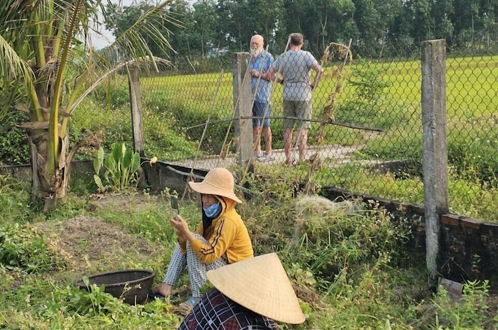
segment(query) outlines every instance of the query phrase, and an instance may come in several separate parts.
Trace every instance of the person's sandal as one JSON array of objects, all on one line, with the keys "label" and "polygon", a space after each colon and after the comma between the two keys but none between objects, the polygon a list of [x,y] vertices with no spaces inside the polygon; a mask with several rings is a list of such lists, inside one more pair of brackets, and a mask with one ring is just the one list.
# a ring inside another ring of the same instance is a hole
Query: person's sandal
[{"label": "person's sandal", "polygon": [[153,300],[157,299],[164,300],[167,298],[165,296],[158,292],[153,292],[155,291],[151,290],[148,293],[148,300]]},{"label": "person's sandal", "polygon": [[264,157],[264,162],[270,162],[275,160],[275,156],[271,153],[270,154],[266,153]]},{"label": "person's sandal", "polygon": [[194,307],[201,299],[200,297],[190,297],[188,300],[182,303],[176,308],[176,312],[184,316],[188,315],[192,310]]},{"label": "person's sandal", "polygon": [[297,164],[297,160],[294,158],[289,159],[291,160],[285,160],[284,163],[285,166],[295,166]]}]

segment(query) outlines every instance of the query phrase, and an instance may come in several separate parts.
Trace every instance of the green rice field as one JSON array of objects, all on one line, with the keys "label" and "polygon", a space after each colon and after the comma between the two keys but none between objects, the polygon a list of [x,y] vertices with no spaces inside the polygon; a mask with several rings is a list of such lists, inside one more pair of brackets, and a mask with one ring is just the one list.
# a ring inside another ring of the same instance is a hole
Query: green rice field
[{"label": "green rice field", "polygon": [[[421,61],[394,60],[387,62],[358,60],[343,69],[342,76],[337,75],[337,66],[327,64],[319,86],[313,94],[313,119],[320,119],[325,105],[330,101],[329,97],[339,83],[342,89],[335,97],[334,119],[339,122],[369,128],[379,128],[382,132],[354,129],[333,125],[326,125],[322,144],[331,151],[323,160],[319,185],[334,185],[351,190],[409,202],[422,203],[421,164],[422,160],[421,89]],[[498,220],[498,96],[498,56],[448,58],[446,63],[448,159],[450,178],[450,211],[487,220]],[[171,74],[141,78],[142,102],[144,107],[146,136],[156,136],[145,143],[149,153],[166,160],[187,159],[201,155],[220,153],[224,142],[231,145],[231,151],[235,153],[233,128],[227,119],[232,118],[234,102],[231,72],[196,74]],[[377,173],[368,170],[370,163],[394,160],[414,164],[407,173]],[[272,117],[282,117],[282,85],[274,84],[272,99]],[[283,126],[281,119],[273,119],[273,149],[283,148]],[[312,123],[308,145],[315,145],[314,139],[320,128],[319,123]],[[354,151],[343,158],[336,158],[337,151],[344,147],[352,147]],[[198,152],[199,143],[205,126],[192,127],[206,122],[207,118],[214,123],[206,131]],[[276,171],[275,167],[256,166],[256,171]],[[169,133],[165,137],[156,135],[166,127]],[[117,89],[125,91],[125,83],[118,83]],[[362,179],[365,171],[369,171],[368,180]],[[164,139],[172,142],[164,146]]]}]

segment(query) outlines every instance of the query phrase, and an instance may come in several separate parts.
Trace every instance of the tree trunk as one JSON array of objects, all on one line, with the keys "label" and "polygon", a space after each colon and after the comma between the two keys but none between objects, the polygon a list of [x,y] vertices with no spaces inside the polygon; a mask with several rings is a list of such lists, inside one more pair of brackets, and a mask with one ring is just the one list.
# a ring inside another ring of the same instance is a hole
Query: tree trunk
[{"label": "tree trunk", "polygon": [[35,197],[39,197],[40,195],[40,185],[39,176],[37,175],[38,171],[37,161],[36,160],[37,156],[36,148],[30,135],[29,134],[28,139],[30,147],[31,171],[32,169],[32,196]]},{"label": "tree trunk", "polygon": [[65,198],[70,176],[70,169],[67,162],[71,160],[67,158],[68,152],[68,134],[64,139],[60,139],[59,144],[59,160],[54,173],[50,173],[46,171],[47,146],[48,134],[48,130],[38,133],[31,133],[30,138],[32,165],[32,190],[35,196],[44,200],[44,212],[48,212],[54,209],[58,203]]}]

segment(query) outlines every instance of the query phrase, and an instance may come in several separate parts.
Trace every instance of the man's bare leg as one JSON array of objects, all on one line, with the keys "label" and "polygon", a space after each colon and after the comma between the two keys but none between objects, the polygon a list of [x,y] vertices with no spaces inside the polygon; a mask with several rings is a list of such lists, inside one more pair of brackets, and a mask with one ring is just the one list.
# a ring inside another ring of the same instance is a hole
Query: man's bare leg
[{"label": "man's bare leg", "polygon": [[292,144],[292,133],[293,129],[291,128],[286,128],[284,134],[284,150],[286,158],[286,163],[289,164],[291,163],[292,159],[291,160]]},{"label": "man's bare leg", "polygon": [[298,139],[299,139],[298,143],[299,155],[299,160],[301,161],[305,161],[306,159],[307,139],[308,133],[308,129],[300,129],[299,135]]},{"label": "man's bare leg", "polygon": [[272,135],[271,128],[269,127],[263,127],[263,132],[265,140],[265,148],[267,156],[272,154]]},{"label": "man's bare leg", "polygon": [[256,155],[262,154],[261,153],[261,140],[260,127],[254,127],[253,130],[253,148],[255,151]]}]

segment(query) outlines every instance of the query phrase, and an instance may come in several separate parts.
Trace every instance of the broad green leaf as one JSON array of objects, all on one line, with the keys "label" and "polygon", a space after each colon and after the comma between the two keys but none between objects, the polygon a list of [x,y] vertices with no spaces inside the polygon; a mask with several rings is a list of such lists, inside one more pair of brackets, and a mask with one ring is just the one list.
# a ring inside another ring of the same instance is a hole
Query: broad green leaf
[{"label": "broad green leaf", "polygon": [[104,158],[104,151],[102,147],[100,147],[97,152],[97,155],[93,162],[93,166],[96,174],[98,175],[103,164]]},{"label": "broad green leaf", "polygon": [[98,175],[94,175],[94,180],[97,185],[100,192],[104,192],[106,189],[102,182],[102,181]]},{"label": "broad green leaf", "polygon": [[135,153],[134,152],[133,157],[131,164],[131,173],[135,173],[138,169],[140,166],[140,162],[141,160],[140,155],[139,153]]},{"label": "broad green leaf", "polygon": [[115,161],[118,165],[123,161],[124,155],[126,151],[126,147],[124,143],[116,143],[112,145],[112,154]]},{"label": "broad green leaf", "polygon": [[123,161],[123,170],[131,168],[130,167],[131,163],[133,154],[131,150],[127,150],[129,151],[126,151]]},{"label": "broad green leaf", "polygon": [[117,170],[117,165],[114,159],[111,155],[106,155],[104,159],[104,164],[107,170],[113,173],[114,172]]}]

